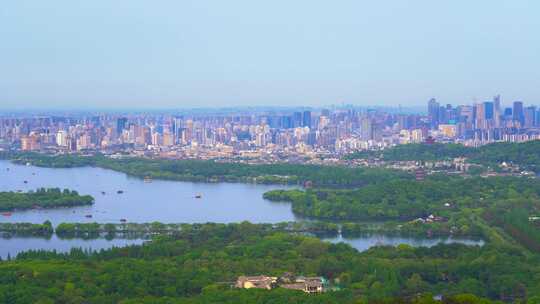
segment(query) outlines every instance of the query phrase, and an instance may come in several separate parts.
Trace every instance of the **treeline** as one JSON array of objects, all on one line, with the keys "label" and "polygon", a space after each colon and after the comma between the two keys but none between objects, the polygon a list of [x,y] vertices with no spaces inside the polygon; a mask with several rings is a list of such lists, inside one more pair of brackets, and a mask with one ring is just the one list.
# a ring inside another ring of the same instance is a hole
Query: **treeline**
[{"label": "treeline", "polygon": [[[253,289],[247,290],[234,290],[220,289],[212,288],[214,289],[204,290],[201,295],[189,298],[183,298],[177,299],[171,298],[161,299],[153,297],[122,302],[128,304],[143,304],[147,303],[158,304],[199,304],[220,303],[235,304],[239,303],[244,304],[264,304],[279,303],[302,304],[342,304],[357,303],[354,296],[351,292],[345,291],[334,292],[315,296],[306,294],[302,292],[284,289],[278,289],[271,291]],[[503,302],[494,301],[469,294],[463,294],[447,297],[441,300],[434,299],[434,296],[430,294],[423,294],[415,297],[401,298],[392,298],[374,301],[368,303],[381,304],[488,304],[501,303]]]},{"label": "treeline", "polygon": [[326,166],[287,164],[255,165],[199,160],[176,160],[133,158],[112,159],[101,155],[93,156],[65,155],[58,155],[54,156],[34,153],[14,153],[5,156],[18,163],[30,163],[37,166],[48,167],[69,167],[92,166],[110,169],[139,177],[150,177],[156,179],[176,180],[200,182],[249,182],[271,184],[301,184],[307,181],[311,182],[316,186],[360,186],[383,181],[389,178],[411,178],[407,173],[382,169],[364,168],[352,168],[336,166]]},{"label": "treeline", "polygon": [[535,140],[522,143],[511,143],[503,142],[490,144],[475,148],[468,147],[458,144],[443,144],[439,143],[429,144],[414,144],[398,145],[394,147],[380,151],[372,151],[358,152],[347,155],[345,159],[374,158],[379,158],[388,161],[425,161],[446,160],[461,157],[466,157],[472,162],[485,165],[496,166],[503,162],[518,165],[525,169],[540,172],[540,140]]},{"label": "treeline", "polygon": [[[89,239],[103,237],[113,238],[118,237],[129,237],[150,238],[159,235],[173,235],[184,230],[199,229],[203,229],[206,224],[168,224],[159,222],[143,223],[59,223],[55,229],[50,222],[46,221],[44,224],[21,223],[0,223],[0,233],[4,233],[7,236],[21,235],[44,236],[49,236],[56,233],[59,238],[78,238]],[[284,222],[272,224],[259,224],[262,230],[269,232],[304,233],[314,235],[329,236],[337,236],[339,232],[339,225],[334,223],[315,221],[304,221],[300,222]]]},{"label": "treeline", "polygon": [[354,190],[317,189],[297,190],[276,190],[265,193],[264,198],[275,201],[286,201],[291,202],[293,211],[298,214],[315,218],[321,218],[345,220],[411,220],[417,218],[425,218],[432,214],[449,219],[455,214],[465,209],[485,208],[495,200],[505,200],[515,198],[540,198],[540,182],[535,179],[504,177],[483,178],[479,177],[465,179],[460,177],[434,176],[422,181],[389,179],[384,182],[359,188]]},{"label": "treeline", "polygon": [[460,144],[448,144],[435,143],[431,144],[409,144],[399,145],[380,151],[364,151],[356,152],[346,155],[344,159],[375,158],[379,158],[388,161],[407,161],[411,160],[416,161],[425,161],[444,160],[462,157],[468,157],[474,154],[476,150],[475,148],[466,147]]},{"label": "treeline", "polygon": [[62,190],[58,188],[40,188],[34,191],[24,192],[0,192],[0,211],[25,210],[23,209],[42,208],[71,207],[85,205],[90,205],[94,203],[94,198],[89,195],[79,195],[79,192],[66,189]]},{"label": "treeline", "polygon": [[522,143],[509,143],[503,142],[499,143],[495,143],[478,148],[475,154],[470,156],[471,161],[483,164],[495,166],[503,162],[518,165],[523,169],[530,170],[536,172],[540,172],[540,140],[535,140]]},{"label": "treeline", "polygon": [[40,236],[49,237],[54,233],[54,229],[50,221],[46,221],[42,224],[22,223],[0,223],[0,232],[4,237],[17,236]]},{"label": "treeline", "polygon": [[402,236],[423,238],[430,237],[463,237],[477,239],[487,239],[488,237],[481,228],[472,221],[465,219],[459,219],[442,222],[433,222],[428,224],[421,222],[414,221],[410,222],[388,222],[371,224],[369,223],[361,223],[347,222],[342,224],[342,235],[346,238],[352,238],[370,235]]},{"label": "treeline", "polygon": [[[434,223],[430,225],[425,225],[415,222],[402,223],[404,222],[364,223],[345,222],[340,224],[320,221],[303,221],[299,222],[284,222],[272,224],[258,224],[267,232],[274,232],[297,233],[322,237],[337,237],[341,231],[344,237],[352,238],[375,234],[384,235],[422,237],[443,237],[454,236],[482,238],[486,237],[480,228],[469,222],[464,222],[462,226],[445,223]],[[5,237],[19,236],[50,237],[55,233],[60,239],[73,238],[91,239],[104,238],[110,239],[119,238],[138,238],[149,239],[156,236],[169,235],[174,235],[185,229],[204,227],[204,224],[167,224],[158,222],[148,223],[129,223],[125,224],[109,223],[105,224],[95,223],[61,223],[55,228],[47,221],[42,224],[24,223],[0,223],[0,233]]]},{"label": "treeline", "polygon": [[[92,252],[74,249],[69,253],[58,253],[43,251],[31,251],[19,254],[16,259],[0,263],[0,303],[221,303],[366,303],[406,303],[419,300],[419,294],[443,295],[449,303],[490,303],[466,296],[458,300],[452,296],[468,293],[494,300],[513,301],[536,301],[540,295],[540,259],[538,255],[526,254],[517,247],[491,246],[438,245],[430,248],[415,248],[404,245],[396,247],[377,247],[361,253],[344,244],[330,244],[311,237],[273,231],[263,225],[241,224],[215,224],[189,225],[173,235],[161,236],[147,244]],[[249,291],[229,289],[239,275],[263,275],[279,276],[286,272],[308,276],[323,276],[342,291],[308,296],[301,293],[277,289],[272,291],[253,290]],[[420,303],[432,303],[431,296],[426,296]]]}]

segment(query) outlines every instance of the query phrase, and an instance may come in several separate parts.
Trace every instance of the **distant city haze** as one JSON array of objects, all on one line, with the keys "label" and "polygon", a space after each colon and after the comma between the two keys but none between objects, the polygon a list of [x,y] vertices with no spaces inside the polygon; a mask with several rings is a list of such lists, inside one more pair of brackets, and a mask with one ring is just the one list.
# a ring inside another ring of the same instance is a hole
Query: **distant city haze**
[{"label": "distant city haze", "polygon": [[187,1],[98,0],[86,1],[60,0],[18,0],[4,2],[0,7],[0,109],[54,108],[172,108],[250,106],[319,106],[342,103],[363,106],[423,106],[434,96],[442,104],[467,104],[488,100],[501,93],[503,105],[518,99],[528,104],[540,104],[540,34],[540,1],[460,1],[362,1],[354,0],[332,1],[297,0],[293,1],[203,0]]}]

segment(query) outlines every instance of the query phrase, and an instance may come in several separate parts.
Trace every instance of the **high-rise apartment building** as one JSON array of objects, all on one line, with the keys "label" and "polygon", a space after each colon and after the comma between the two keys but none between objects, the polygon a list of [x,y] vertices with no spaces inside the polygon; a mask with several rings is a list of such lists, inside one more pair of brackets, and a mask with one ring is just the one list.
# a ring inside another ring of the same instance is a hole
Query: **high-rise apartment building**
[{"label": "high-rise apartment building", "polygon": [[124,129],[125,130],[126,128],[128,119],[124,117],[117,119],[116,129],[117,135],[121,135]]},{"label": "high-rise apartment building", "polygon": [[305,127],[309,127],[311,130],[311,112],[309,111],[304,111],[302,117],[302,126]]},{"label": "high-rise apartment building", "polygon": [[440,104],[435,100],[437,99],[433,98],[429,100],[428,105],[428,118],[430,122],[430,124],[432,128],[436,128],[437,127],[439,123],[440,111]]},{"label": "high-rise apartment building", "polygon": [[519,122],[521,128],[522,126],[523,128],[525,121],[524,123],[524,118],[523,103],[520,101],[515,101],[513,104],[513,119],[515,122]]}]

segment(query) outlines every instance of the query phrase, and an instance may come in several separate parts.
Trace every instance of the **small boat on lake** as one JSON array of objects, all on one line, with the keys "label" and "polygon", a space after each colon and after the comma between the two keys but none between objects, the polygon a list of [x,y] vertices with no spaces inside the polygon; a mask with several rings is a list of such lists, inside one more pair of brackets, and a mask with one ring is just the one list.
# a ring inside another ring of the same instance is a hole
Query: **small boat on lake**
[{"label": "small boat on lake", "polygon": [[119,190],[118,189],[117,194],[122,194],[125,192],[123,190]]},{"label": "small boat on lake", "polygon": [[152,181],[152,177],[150,176],[145,176],[144,178],[144,182],[147,183],[151,183]]},{"label": "small boat on lake", "polygon": [[26,180],[22,181],[26,184],[29,182]]},{"label": "small boat on lake", "polygon": [[105,191],[101,191],[101,194],[104,195],[107,193]]},{"label": "small boat on lake", "polygon": [[196,194],[195,197],[197,199],[198,199],[202,198],[202,194],[198,193],[200,194]]},{"label": "small boat on lake", "polygon": [[12,215],[12,213],[10,212],[5,212],[1,214],[4,215],[2,216],[8,217]]},{"label": "small boat on lake", "polygon": [[128,221],[125,219],[120,219],[120,222],[124,223]]},{"label": "small boat on lake", "polygon": [[90,214],[84,216],[87,218],[91,218],[94,217]]}]

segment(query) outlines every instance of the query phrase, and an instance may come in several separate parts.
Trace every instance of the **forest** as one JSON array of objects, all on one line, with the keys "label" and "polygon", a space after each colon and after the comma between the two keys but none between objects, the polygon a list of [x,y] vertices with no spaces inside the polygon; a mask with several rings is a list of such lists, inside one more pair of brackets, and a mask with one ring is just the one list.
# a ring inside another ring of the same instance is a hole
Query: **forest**
[{"label": "forest", "polygon": [[129,158],[112,159],[101,155],[93,156],[67,155],[58,155],[54,156],[35,153],[4,153],[2,157],[23,164],[30,163],[37,166],[58,168],[88,166],[102,167],[142,178],[147,177],[158,179],[203,182],[244,182],[270,184],[301,184],[309,180],[314,186],[323,186],[356,187],[380,182],[389,178],[411,178],[407,172],[370,168],[352,168],[340,166],[325,166],[290,164],[253,165],[237,163],[226,163],[214,161],[196,160],[169,160],[163,159]]},{"label": "forest", "polygon": [[514,164],[531,171],[540,172],[540,140],[535,140],[522,143],[508,143],[504,142],[494,143],[475,148],[468,147],[458,144],[444,144],[440,143],[428,144],[414,144],[398,145],[394,147],[380,151],[355,152],[344,157],[347,159],[370,158],[376,157],[388,161],[405,161],[409,160],[418,161],[424,161],[445,160],[460,157],[464,157],[468,158],[470,162],[495,167],[503,162]]},{"label": "forest", "polygon": [[[67,253],[36,250],[21,253],[0,263],[0,303],[318,303],[497,303],[540,303],[540,222],[534,219],[540,215],[540,182],[534,178],[431,175],[419,182],[406,173],[382,169],[292,165],[254,165],[223,163],[211,161],[158,160],[134,158],[112,159],[99,155],[90,157],[75,155],[48,156],[31,153],[3,156],[16,162],[48,167],[94,166],[116,170],[134,176],[178,180],[301,184],[310,180],[314,186],[304,189],[268,191],[263,197],[273,201],[289,201],[295,213],[312,219],[339,220],[340,224],[311,221],[304,223],[252,224],[246,222],[233,224],[173,224],[155,223],[137,224],[61,223],[54,229],[50,223],[36,224],[17,223],[0,225],[0,232],[13,234],[49,236],[55,233],[61,238],[115,237],[128,233],[142,233],[154,239],[143,244],[97,251],[74,249]],[[427,236],[473,236],[485,240],[484,246],[468,246],[460,244],[440,244],[430,248],[405,246],[377,246],[361,253],[346,244],[331,244],[309,236],[327,233],[334,235],[339,231],[345,237],[368,233],[398,233]],[[311,295],[280,289],[269,291],[232,289],[231,285],[239,275],[281,275],[286,272],[308,276],[323,276],[331,282],[331,291],[320,295]],[[486,150],[480,157],[479,149],[468,152],[460,147],[439,146],[434,159],[466,152],[470,160],[490,165],[507,156],[507,160],[534,169],[535,156],[526,157],[504,143],[499,148],[509,152],[508,156]],[[56,194],[79,196],[75,191],[55,189]],[[26,195],[38,192],[48,193],[52,189],[41,189],[28,193],[8,193]],[[443,295],[443,302],[433,300],[434,295]],[[384,222],[378,225],[370,224],[371,219]]]},{"label": "forest", "polygon": [[293,211],[299,214],[316,218],[324,218],[346,220],[389,219],[398,219],[409,220],[433,214],[448,218],[464,209],[476,209],[491,206],[493,201],[506,200],[514,198],[523,198],[539,200],[540,194],[540,182],[536,179],[532,179],[513,177],[492,177],[488,178],[476,177],[467,178],[439,175],[431,176],[423,181],[389,179],[384,182],[366,186],[356,189],[336,189],[274,190],[265,193],[264,198],[274,201],[287,201],[292,202]]},{"label": "forest", "polygon": [[[540,295],[540,256],[522,251],[519,247],[510,244],[498,245],[489,243],[483,246],[443,245],[427,248],[402,245],[395,247],[375,247],[361,253],[345,244],[330,244],[308,236],[274,231],[267,226],[245,223],[235,224],[208,224],[188,225],[172,235],[156,237],[151,243],[91,252],[75,249],[68,253],[33,251],[21,253],[15,258],[0,263],[0,303],[282,303],[283,299],[289,299],[291,303],[383,303],[432,303],[431,295],[442,295],[448,303],[492,303],[466,294],[502,301],[522,300],[528,303],[537,303]],[[230,289],[237,276],[262,274],[279,276],[286,272],[309,276],[323,276],[329,280],[333,290],[318,296],[277,289],[272,291]]]},{"label": "forest", "polygon": [[423,181],[407,180],[393,180],[352,190],[340,189],[273,190],[265,193],[264,198],[274,201],[284,201],[291,202],[293,211],[300,215],[316,219],[326,219],[348,221],[358,221],[389,220],[394,221],[375,227],[360,223],[343,223],[343,235],[352,235],[365,233],[382,232],[386,234],[397,233],[412,235],[446,235],[480,237],[486,239],[494,232],[493,227],[502,228],[505,233],[531,251],[540,253],[540,226],[537,220],[532,220],[540,214],[540,181],[535,178],[513,177],[492,177],[488,178],[474,177],[467,178],[435,175]]},{"label": "forest", "polygon": [[94,204],[94,197],[87,195],[80,195],[77,191],[66,189],[62,190],[58,188],[40,188],[34,191],[24,192],[0,192],[0,211],[5,211],[20,210],[36,208],[46,208],[69,207]]}]

